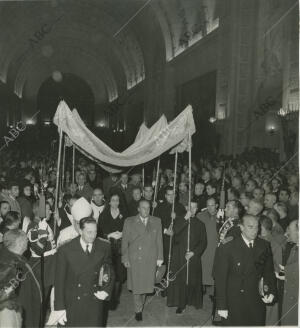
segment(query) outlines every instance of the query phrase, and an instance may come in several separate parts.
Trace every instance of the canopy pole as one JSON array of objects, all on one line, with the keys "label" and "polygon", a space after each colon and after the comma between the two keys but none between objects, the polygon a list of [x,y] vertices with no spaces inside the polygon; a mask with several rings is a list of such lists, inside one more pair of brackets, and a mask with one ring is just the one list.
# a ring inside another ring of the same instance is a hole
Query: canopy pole
[{"label": "canopy pole", "polygon": [[145,167],[143,163],[142,172],[142,185],[144,191],[145,181]]},{"label": "canopy pole", "polygon": [[[62,142],[63,132],[61,128],[59,130],[59,138],[58,153],[57,168],[56,183],[55,198],[55,202],[54,213],[57,213],[58,211],[58,206],[59,198],[58,200],[59,194],[59,188],[60,170],[61,156],[62,146]],[[56,236],[56,232],[57,224],[56,220],[54,220],[54,236]]]},{"label": "canopy pole", "polygon": [[[174,212],[175,208],[176,189],[177,170],[178,154],[178,153],[177,149],[176,148],[175,159],[174,167],[173,192],[173,197],[172,208],[171,217]],[[169,246],[168,262],[167,275],[167,286],[169,286],[169,274],[170,270],[171,258],[172,245],[173,233],[170,237]],[[171,231],[173,228],[174,220],[172,216],[171,225],[170,223]]]},{"label": "canopy pole", "polygon": [[[159,178],[160,162],[160,158],[159,156],[157,163],[157,169],[156,176],[155,185],[154,196],[153,203],[156,203],[156,201],[158,190]],[[154,213],[154,205],[152,208],[152,216]]]},{"label": "canopy pole", "polygon": [[75,145],[73,142],[73,147],[72,162],[72,184],[76,183],[75,182]]},{"label": "canopy pole", "polygon": [[[189,200],[188,207],[189,213],[191,210],[191,197],[192,179],[192,169],[191,165],[192,160],[191,147],[191,135],[189,130]],[[187,252],[190,252],[190,217],[188,220],[188,235],[187,248]],[[188,286],[189,282],[189,260],[187,260],[187,270],[186,283]]]},{"label": "canopy pole", "polygon": [[63,148],[63,152],[62,167],[62,173],[61,186],[61,190],[65,189],[64,188],[65,172],[65,164],[66,148],[66,135],[64,139],[63,143],[64,141]]}]

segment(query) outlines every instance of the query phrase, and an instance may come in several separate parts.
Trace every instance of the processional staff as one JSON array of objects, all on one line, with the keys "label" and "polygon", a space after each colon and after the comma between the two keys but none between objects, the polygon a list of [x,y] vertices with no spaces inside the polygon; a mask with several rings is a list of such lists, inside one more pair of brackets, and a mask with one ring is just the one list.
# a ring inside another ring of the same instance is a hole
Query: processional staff
[{"label": "processional staff", "polygon": [[[189,196],[188,211],[191,212],[191,195],[192,181],[192,177],[191,160],[192,160],[191,153],[191,143],[192,143],[190,131],[189,132],[189,172]],[[188,219],[188,234],[187,249],[188,254],[190,251],[190,216]],[[188,286],[189,280],[189,259],[187,259],[187,270],[186,283]]]},{"label": "processional staff", "polygon": [[153,215],[155,207],[154,208],[154,204],[156,204],[157,195],[159,186],[159,178],[160,162],[160,157],[159,157],[157,162],[157,166],[156,177],[155,183],[154,196],[152,210],[152,215]]},{"label": "processional staff", "polygon": [[[171,218],[172,218],[170,226],[171,230],[173,229],[174,219],[175,201],[176,189],[177,171],[178,153],[178,151],[176,147],[175,158],[174,168],[173,191],[173,198],[172,207]],[[169,274],[170,270],[171,256],[172,248],[173,232],[170,236],[169,247],[168,261],[167,278],[167,287],[169,284]]]},{"label": "processional staff", "polygon": [[73,142],[73,147],[72,162],[72,184],[76,183],[75,182],[75,145]]},{"label": "processional staff", "polygon": [[[59,192],[59,188],[60,172],[61,156],[62,148],[62,144],[63,132],[61,128],[59,130],[59,140],[58,151],[57,170],[56,181],[55,198],[55,202],[54,213],[56,213],[58,212]],[[54,220],[54,236],[56,236],[56,232],[57,224],[56,220]]]},{"label": "processional staff", "polygon": [[61,186],[61,190],[65,189],[64,188],[65,174],[65,165],[66,149],[66,143],[67,139],[66,141],[67,136],[65,135],[63,147],[63,151],[62,166],[62,173]]}]

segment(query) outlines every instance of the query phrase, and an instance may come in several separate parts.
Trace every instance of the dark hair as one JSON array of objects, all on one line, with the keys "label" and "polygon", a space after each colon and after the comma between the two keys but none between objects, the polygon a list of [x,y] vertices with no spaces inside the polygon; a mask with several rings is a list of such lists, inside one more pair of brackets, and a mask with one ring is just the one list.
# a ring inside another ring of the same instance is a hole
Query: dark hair
[{"label": "dark hair", "polygon": [[4,219],[4,222],[3,223],[5,227],[11,226],[14,223],[18,221],[20,221],[20,216],[18,212],[14,211],[9,211],[6,215]]},{"label": "dark hair", "polygon": [[153,188],[152,184],[148,183],[144,185],[144,189],[147,188],[152,188],[153,190]]},{"label": "dark hair", "polygon": [[8,187],[6,183],[5,182],[1,182],[0,185],[0,191],[7,189],[8,189]]},{"label": "dark hair", "polygon": [[274,209],[273,208],[271,209],[266,210],[266,216],[270,218],[272,218],[269,216],[272,216],[276,222],[278,222],[280,218],[278,212]]},{"label": "dark hair", "polygon": [[71,194],[67,193],[65,195],[64,193],[63,200],[63,204],[65,205],[66,204],[71,200],[72,196]]},{"label": "dark hair", "polygon": [[195,183],[195,185],[198,184],[203,184],[201,185],[205,186],[205,184],[203,180],[202,179],[198,179]]},{"label": "dark hair", "polygon": [[217,190],[217,184],[214,180],[210,180],[206,185],[206,187],[208,186],[212,186],[210,187],[213,188]]},{"label": "dark hair", "polygon": [[9,181],[8,185],[8,189],[10,189],[15,186],[18,186],[19,188],[19,183],[16,181]]},{"label": "dark hair", "polygon": [[167,186],[165,189],[165,193],[166,195],[168,191],[174,191],[173,187],[171,186]]},{"label": "dark hair", "polygon": [[232,202],[234,206],[237,210],[238,214],[238,216],[240,219],[243,215],[244,217],[245,210],[240,201],[238,200],[234,200],[230,201]]},{"label": "dark hair", "polygon": [[236,199],[239,199],[240,198],[240,194],[238,190],[236,188],[232,187],[231,187],[227,190],[231,190],[230,191]]},{"label": "dark hair", "polygon": [[54,195],[52,193],[48,192],[45,193],[45,198],[46,200],[50,198],[55,199]]},{"label": "dark hair", "polygon": [[142,192],[140,187],[136,186],[132,189],[132,193],[136,190],[140,190],[138,191]]},{"label": "dark hair", "polygon": [[121,198],[119,194],[120,193],[114,192],[110,194],[109,197],[109,201],[111,201],[112,197],[117,196],[118,196],[120,202],[120,198]]},{"label": "dark hair", "polygon": [[91,217],[84,217],[86,218],[82,218],[79,222],[79,226],[82,231],[87,223],[88,224],[92,223],[97,225],[97,223],[95,219]]},{"label": "dark hair", "polygon": [[254,188],[258,187],[258,186],[257,182],[253,179],[250,179],[246,182],[248,183],[249,182],[253,182],[254,186],[256,187]]},{"label": "dark hair", "polygon": [[2,200],[4,201],[0,201],[0,207],[1,209],[2,204],[6,204],[10,205],[8,201]]},{"label": "dark hair", "polygon": [[288,187],[289,186],[280,186],[279,190],[279,194],[278,192],[279,195],[281,191],[285,191],[288,195],[290,198],[291,193]]},{"label": "dark hair", "polygon": [[206,203],[210,200],[214,200],[216,205],[218,205],[217,198],[213,196],[209,196],[206,201]]},{"label": "dark hair", "polygon": [[260,218],[260,222],[261,226],[263,226],[266,230],[271,231],[272,231],[273,224],[272,220],[268,217],[264,215],[261,215]]}]

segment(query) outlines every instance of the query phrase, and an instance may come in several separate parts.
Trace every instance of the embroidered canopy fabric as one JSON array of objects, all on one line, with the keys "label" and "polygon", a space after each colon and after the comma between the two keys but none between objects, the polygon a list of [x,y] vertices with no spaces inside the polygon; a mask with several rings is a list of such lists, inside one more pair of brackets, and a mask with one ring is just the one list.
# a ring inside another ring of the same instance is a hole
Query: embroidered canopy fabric
[{"label": "embroidered canopy fabric", "polygon": [[[83,154],[99,163],[104,168],[112,172],[117,172],[119,167],[123,167],[134,166],[145,163],[157,157],[163,153],[180,144],[185,144],[188,136],[195,134],[195,126],[193,118],[192,108],[189,104],[174,120],[168,123],[164,115],[149,129],[143,124],[141,126],[134,143],[122,152],[116,152],[108,146],[97,137],[87,128],[76,110],[71,111],[65,102],[61,101],[58,106],[56,113],[53,120],[56,125],[63,131]],[[114,169],[109,169],[112,165]]]}]

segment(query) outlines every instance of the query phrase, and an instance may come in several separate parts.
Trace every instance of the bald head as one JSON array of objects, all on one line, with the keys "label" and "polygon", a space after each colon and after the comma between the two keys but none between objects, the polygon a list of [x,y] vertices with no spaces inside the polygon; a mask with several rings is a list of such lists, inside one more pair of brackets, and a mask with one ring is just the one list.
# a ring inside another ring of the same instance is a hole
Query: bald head
[{"label": "bald head", "polygon": [[141,217],[145,218],[149,216],[150,212],[150,205],[149,201],[142,199],[144,200],[140,200],[139,203],[138,211],[141,216]]}]

